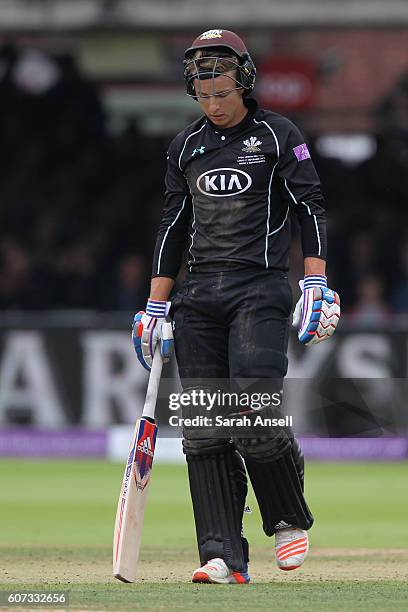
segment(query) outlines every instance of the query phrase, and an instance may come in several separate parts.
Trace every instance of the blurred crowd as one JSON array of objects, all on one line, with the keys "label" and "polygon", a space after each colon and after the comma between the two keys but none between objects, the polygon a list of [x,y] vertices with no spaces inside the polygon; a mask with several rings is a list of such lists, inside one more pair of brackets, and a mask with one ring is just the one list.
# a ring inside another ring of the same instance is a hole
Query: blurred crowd
[{"label": "blurred crowd", "polygon": [[81,308],[114,309],[137,309],[145,302],[148,264],[147,256],[152,250],[153,232],[161,199],[161,178],[164,172],[166,144],[146,139],[131,118],[121,134],[113,136],[108,133],[98,91],[79,71],[73,56],[66,54],[51,59],[42,53],[32,51],[20,54],[11,46],[5,46],[0,52],[0,222],[1,228],[0,307],[10,309]]},{"label": "blurred crowd", "polygon": [[[50,58],[42,52],[5,45],[0,51],[0,222],[2,238],[0,249],[0,309],[68,309],[137,310],[143,308],[148,290],[151,256],[162,205],[167,139],[145,136],[135,119],[130,118],[120,135],[109,133],[98,90],[80,71],[73,55],[65,54]],[[371,325],[386,323],[391,313],[408,313],[408,217],[406,203],[408,188],[408,80],[405,76],[373,111],[378,119],[375,152],[361,163],[349,163],[333,157],[324,157],[313,145],[317,136],[310,134],[315,161],[324,186],[329,216],[329,263],[330,285],[339,290],[345,310],[356,324]],[[295,235],[292,253],[292,282],[303,274],[300,249]]]},{"label": "blurred crowd", "polygon": [[339,290],[345,310],[356,324],[373,325],[386,323],[391,314],[408,314],[408,210],[406,204],[408,189],[408,73],[406,73],[372,111],[376,127],[374,153],[361,163],[349,164],[325,159],[316,155],[315,159],[323,182],[329,216],[329,270],[335,287]]}]

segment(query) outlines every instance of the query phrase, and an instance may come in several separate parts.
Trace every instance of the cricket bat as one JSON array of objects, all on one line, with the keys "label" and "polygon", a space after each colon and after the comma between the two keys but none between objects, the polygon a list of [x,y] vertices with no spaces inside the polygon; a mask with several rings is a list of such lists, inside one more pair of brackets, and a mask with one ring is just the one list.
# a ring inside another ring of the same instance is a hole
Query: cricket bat
[{"label": "cricket bat", "polygon": [[142,415],[136,422],[128,459],[125,468],[116,516],[113,546],[113,576],[119,580],[129,583],[135,581],[140,548],[145,508],[147,500],[157,432],[154,416],[162,368],[162,359],[159,348],[154,353],[145,402]]}]

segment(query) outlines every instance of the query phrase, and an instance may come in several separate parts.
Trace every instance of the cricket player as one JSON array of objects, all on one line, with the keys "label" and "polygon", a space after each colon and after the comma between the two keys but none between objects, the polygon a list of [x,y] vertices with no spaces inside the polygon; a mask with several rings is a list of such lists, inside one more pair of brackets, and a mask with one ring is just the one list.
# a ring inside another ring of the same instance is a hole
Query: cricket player
[{"label": "cricket player", "polygon": [[[257,71],[243,41],[234,32],[213,28],[197,37],[185,52],[184,75],[188,95],[199,103],[204,115],[177,135],[169,146],[165,204],[154,255],[151,291],[145,311],[134,316],[133,339],[140,363],[149,370],[157,342],[165,360],[171,356],[173,340],[169,314],[174,322],[174,344],[180,376],[184,388],[212,387],[212,381],[229,379],[272,382],[281,386],[287,371],[287,350],[292,297],[288,276],[288,255],[290,243],[290,210],[294,211],[299,223],[304,261],[304,278],[299,282],[302,292],[293,317],[300,342],[307,346],[326,340],[334,332],[340,315],[339,296],[328,288],[325,272],[326,238],[324,204],[320,183],[305,140],[298,128],[282,115],[260,108],[251,96]],[[275,555],[278,568],[291,571],[304,563],[308,550],[308,532],[314,520],[304,497],[304,457],[290,427],[265,426],[248,430],[250,435],[232,427],[228,435],[207,427],[204,431],[184,426],[182,447],[186,456],[201,566],[192,574],[192,582],[248,584],[249,545],[241,531],[247,488],[247,472],[257,498],[266,535],[275,537]],[[187,279],[171,301],[170,295],[186,252]],[[276,414],[272,405],[258,409],[245,409],[252,425],[259,414]]]}]

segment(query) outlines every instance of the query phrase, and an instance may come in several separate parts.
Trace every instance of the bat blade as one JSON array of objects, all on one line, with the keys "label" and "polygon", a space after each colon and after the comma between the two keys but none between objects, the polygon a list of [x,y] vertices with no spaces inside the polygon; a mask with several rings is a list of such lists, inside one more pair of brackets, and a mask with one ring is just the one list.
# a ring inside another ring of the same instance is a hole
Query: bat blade
[{"label": "bat blade", "polygon": [[142,417],[137,420],[128,459],[126,465],[117,509],[114,534],[113,551],[113,574],[115,578],[124,582],[134,582],[136,578],[137,566],[139,555],[145,508],[149,489],[157,432],[157,427],[153,418]]}]

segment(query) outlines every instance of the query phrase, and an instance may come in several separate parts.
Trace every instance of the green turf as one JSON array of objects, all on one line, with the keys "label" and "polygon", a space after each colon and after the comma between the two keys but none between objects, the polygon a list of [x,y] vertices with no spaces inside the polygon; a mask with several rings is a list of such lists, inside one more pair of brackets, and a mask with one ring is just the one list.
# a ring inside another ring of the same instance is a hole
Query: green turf
[{"label": "green turf", "polygon": [[[0,462],[0,542],[4,545],[66,545],[91,546],[106,543],[110,538],[123,469],[122,465],[95,461],[84,462],[4,461]],[[408,503],[408,463],[368,464],[308,463],[306,478],[306,493],[316,519],[316,526],[313,530],[313,541],[316,546],[337,547],[408,547],[407,513]],[[150,546],[185,547],[194,545],[194,528],[185,467],[156,465],[154,469],[143,536]],[[246,516],[245,527],[251,542],[257,545],[268,545],[269,539],[263,535],[257,505],[251,492],[248,500],[254,512]]]},{"label": "green turf", "polygon": [[[221,586],[168,584],[160,584],[156,585],[144,584],[128,587],[112,584],[101,588],[91,583],[78,583],[75,590],[69,590],[69,610],[86,609],[119,611],[132,610],[144,612],[188,612],[249,611],[264,612],[268,610],[298,612],[363,611],[406,611],[408,590],[403,584],[386,581],[380,584],[369,583],[357,584],[346,584],[340,581],[328,581],[291,585],[290,589],[283,585],[249,585],[242,587],[225,585]],[[49,585],[56,590],[61,590],[61,584]]]},{"label": "green turf", "polygon": [[[71,595],[70,609],[89,608],[115,610],[131,609],[148,611],[173,610],[245,610],[294,609],[309,610],[407,610],[408,590],[405,582],[389,571],[386,580],[379,580],[381,568],[372,580],[370,576],[371,559],[369,551],[359,561],[353,574],[353,557],[308,560],[313,573],[304,582],[300,573],[294,580],[272,574],[271,583],[252,584],[247,587],[211,587],[172,581],[171,576],[148,584],[149,562],[169,569],[173,561],[180,561],[183,573],[186,567],[193,569],[196,562],[194,526],[184,466],[155,465],[143,534],[142,559],[144,563],[145,583],[123,585],[110,579],[110,555],[113,525],[123,466],[96,461],[33,461],[1,460],[0,465],[0,565],[2,569],[0,588],[69,588]],[[311,535],[314,547],[341,548],[408,549],[408,530],[406,524],[408,501],[408,463],[371,463],[367,464],[309,463],[307,467],[306,492],[316,519]],[[245,529],[251,543],[268,562],[273,542],[263,535],[259,514],[252,493],[249,500],[254,512],[246,516]],[[319,570],[326,566],[331,567],[329,577]],[[343,578],[336,581],[336,566]],[[364,581],[359,580],[359,570],[364,574]]]}]

